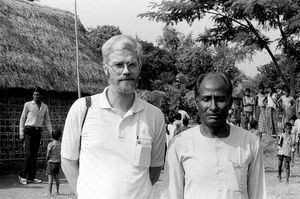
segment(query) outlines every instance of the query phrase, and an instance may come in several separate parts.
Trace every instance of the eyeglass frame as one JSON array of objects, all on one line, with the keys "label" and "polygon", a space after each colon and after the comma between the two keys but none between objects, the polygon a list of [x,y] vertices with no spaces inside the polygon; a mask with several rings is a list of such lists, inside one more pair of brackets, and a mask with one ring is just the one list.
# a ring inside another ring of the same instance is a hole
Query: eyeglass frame
[{"label": "eyeglass frame", "polygon": [[[138,71],[139,67],[139,62],[120,62],[116,64],[112,65],[111,65],[106,62],[103,63],[111,67],[113,71],[119,74],[123,73],[125,66],[126,64],[128,71],[133,72],[137,72],[133,70],[136,70]],[[119,65],[122,64],[122,69],[121,71],[117,71],[120,69],[116,69],[118,64]],[[130,64],[136,64],[136,69],[134,67],[134,69],[130,67]]]}]

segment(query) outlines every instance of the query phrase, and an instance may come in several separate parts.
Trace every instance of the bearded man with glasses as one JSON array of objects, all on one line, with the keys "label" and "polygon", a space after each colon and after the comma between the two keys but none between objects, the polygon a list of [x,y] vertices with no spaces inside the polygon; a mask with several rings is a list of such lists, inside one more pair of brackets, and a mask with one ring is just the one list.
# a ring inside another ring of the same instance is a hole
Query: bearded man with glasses
[{"label": "bearded man with glasses", "polygon": [[74,192],[77,192],[78,198],[117,199],[121,198],[132,199],[146,199],[150,197],[152,185],[158,180],[164,161],[165,125],[164,117],[161,111],[156,107],[138,98],[136,91],[139,75],[141,71],[141,46],[136,40],[129,36],[125,35],[119,35],[111,38],[102,46],[103,68],[108,80],[109,85],[102,93],[91,96],[91,104],[84,121],[84,116],[86,109],[86,104],[85,99],[78,99],[71,107],[66,120],[62,142],[61,157],[62,155],[62,168]]}]

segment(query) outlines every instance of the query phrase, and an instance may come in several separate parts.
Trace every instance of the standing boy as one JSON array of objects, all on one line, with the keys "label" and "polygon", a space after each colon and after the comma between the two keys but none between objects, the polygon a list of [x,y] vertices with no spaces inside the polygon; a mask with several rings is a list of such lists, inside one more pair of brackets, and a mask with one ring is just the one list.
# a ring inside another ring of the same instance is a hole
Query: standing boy
[{"label": "standing boy", "polygon": [[292,136],[291,134],[292,126],[290,122],[286,122],[284,125],[284,129],[282,134],[279,137],[278,146],[279,144],[278,155],[278,178],[280,182],[282,178],[281,176],[282,170],[282,164],[284,159],[285,159],[286,177],[286,182],[289,183],[290,169],[290,165],[291,157],[293,142]]},{"label": "standing boy", "polygon": [[58,196],[59,192],[59,175],[58,177],[60,167],[60,163],[61,155],[60,157],[61,147],[61,141],[60,143],[61,134],[62,134],[60,130],[56,130],[56,131],[52,133],[52,142],[49,143],[47,149],[47,154],[46,158],[47,162],[47,167],[46,171],[48,176],[48,192],[44,195],[47,196],[51,196],[52,194],[52,190],[53,178],[55,179],[56,185],[56,193]]},{"label": "standing boy", "polygon": [[251,96],[250,95],[250,90],[251,89],[247,88],[245,90],[245,96],[243,98],[243,103],[244,109],[243,109],[245,117],[248,118],[244,127],[247,131],[249,124],[249,122],[253,119],[253,115],[255,102],[254,98]]}]

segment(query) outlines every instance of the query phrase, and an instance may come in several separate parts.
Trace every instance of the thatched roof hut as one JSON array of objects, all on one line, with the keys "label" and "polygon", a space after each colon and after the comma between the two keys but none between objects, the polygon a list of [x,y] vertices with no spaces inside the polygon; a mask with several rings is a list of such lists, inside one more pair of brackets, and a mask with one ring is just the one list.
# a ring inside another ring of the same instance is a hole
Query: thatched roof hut
[{"label": "thatched roof hut", "polygon": [[[63,129],[64,122],[69,108],[77,97],[76,59],[75,44],[74,15],[69,12],[44,6],[24,0],[0,0],[0,162],[7,160],[21,160],[24,156],[24,150],[21,143],[18,141],[19,135],[19,119],[25,102],[32,99],[32,89],[39,86],[47,91],[43,100],[49,107],[52,126],[56,129],[58,128]],[[106,82],[101,64],[100,55],[93,51],[89,45],[84,27],[79,23],[78,33],[79,45],[79,54],[81,89],[83,95],[92,94],[100,92],[104,89]],[[42,142],[38,156],[44,159],[46,153],[47,145],[50,139],[49,133],[45,130],[42,135]]]},{"label": "thatched roof hut", "polygon": [[[65,92],[77,92],[76,65],[74,21],[74,15],[69,12],[44,6],[34,3],[22,0],[0,0],[0,83],[0,89],[15,88],[19,88],[30,89],[39,86],[48,91]],[[79,45],[81,91],[85,93],[95,93],[103,90],[106,83],[101,65],[100,57],[96,52],[92,50],[88,43],[83,25],[79,23],[78,33]]]}]

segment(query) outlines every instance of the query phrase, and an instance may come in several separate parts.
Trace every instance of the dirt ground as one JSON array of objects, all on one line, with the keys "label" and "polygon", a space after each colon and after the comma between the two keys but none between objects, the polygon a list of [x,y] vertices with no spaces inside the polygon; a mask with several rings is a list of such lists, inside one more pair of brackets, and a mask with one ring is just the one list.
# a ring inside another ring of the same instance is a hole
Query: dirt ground
[{"label": "dirt ground", "polygon": [[[6,172],[1,169],[0,180],[0,199],[39,199],[44,198],[67,199],[76,199],[75,195],[72,192],[63,174],[60,175],[60,195],[49,197],[42,197],[47,191],[47,177],[43,170],[39,170],[36,176],[44,181],[40,184],[35,184],[21,185],[18,181],[18,176],[16,171],[12,172],[8,172],[9,168],[5,168]],[[300,158],[298,157],[295,158],[295,163],[291,165],[291,170],[290,183],[288,184],[284,182],[285,176],[285,170],[282,175],[283,181],[279,182],[277,178],[277,158],[276,154],[269,152],[265,154],[265,162],[266,180],[268,196],[269,199],[300,199]],[[153,199],[162,199],[162,184],[163,182],[161,178],[153,187]],[[54,191],[55,185],[53,185],[53,193]]]}]

